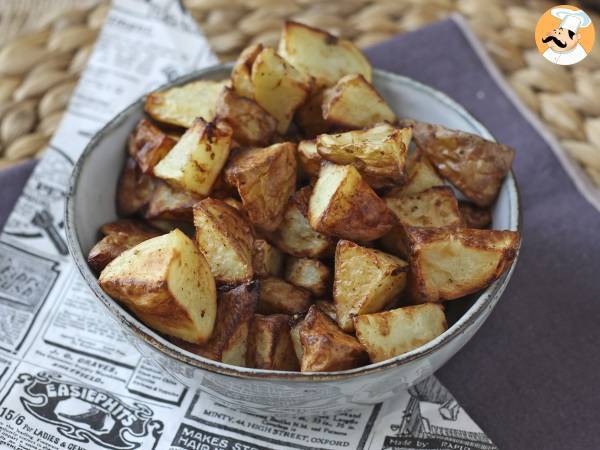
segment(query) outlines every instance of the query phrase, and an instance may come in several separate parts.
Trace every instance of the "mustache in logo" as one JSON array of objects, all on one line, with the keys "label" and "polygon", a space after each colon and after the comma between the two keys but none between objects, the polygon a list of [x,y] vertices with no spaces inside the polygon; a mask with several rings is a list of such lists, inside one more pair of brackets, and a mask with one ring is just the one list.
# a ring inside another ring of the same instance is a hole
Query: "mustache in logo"
[{"label": "mustache in logo", "polygon": [[543,44],[544,43],[547,43],[551,41],[553,41],[557,46],[561,48],[564,48],[568,45],[557,38],[554,36],[547,36],[547,37],[542,39]]}]

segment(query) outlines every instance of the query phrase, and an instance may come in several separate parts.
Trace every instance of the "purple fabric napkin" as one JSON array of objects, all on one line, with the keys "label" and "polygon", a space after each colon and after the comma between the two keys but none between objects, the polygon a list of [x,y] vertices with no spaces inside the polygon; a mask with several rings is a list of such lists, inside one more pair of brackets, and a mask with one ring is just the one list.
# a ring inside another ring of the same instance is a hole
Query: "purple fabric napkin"
[{"label": "purple fabric napkin", "polygon": [[[596,385],[600,368],[600,226],[600,216],[579,194],[544,140],[504,93],[474,50],[457,22],[446,20],[371,48],[367,53],[374,66],[412,77],[443,91],[463,105],[501,141],[518,149],[514,168],[520,187],[524,221],[523,245],[518,267],[506,292],[489,319],[469,344],[437,374],[441,380],[494,442],[502,449],[585,449],[600,448],[600,434],[597,430],[600,407],[600,388]],[[29,163],[0,173],[3,192],[0,198],[0,228],[33,166]]]}]

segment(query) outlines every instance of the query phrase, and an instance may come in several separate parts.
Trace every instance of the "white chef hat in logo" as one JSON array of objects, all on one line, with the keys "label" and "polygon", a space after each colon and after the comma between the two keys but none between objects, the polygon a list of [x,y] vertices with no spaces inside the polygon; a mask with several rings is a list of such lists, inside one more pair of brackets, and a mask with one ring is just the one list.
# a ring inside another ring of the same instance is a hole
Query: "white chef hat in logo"
[{"label": "white chef hat in logo", "polygon": [[583,28],[588,27],[591,23],[591,19],[584,11],[580,10],[573,10],[565,8],[554,8],[551,10],[551,14],[561,20],[560,27],[564,29],[569,30],[575,33],[577,32],[579,28]]}]

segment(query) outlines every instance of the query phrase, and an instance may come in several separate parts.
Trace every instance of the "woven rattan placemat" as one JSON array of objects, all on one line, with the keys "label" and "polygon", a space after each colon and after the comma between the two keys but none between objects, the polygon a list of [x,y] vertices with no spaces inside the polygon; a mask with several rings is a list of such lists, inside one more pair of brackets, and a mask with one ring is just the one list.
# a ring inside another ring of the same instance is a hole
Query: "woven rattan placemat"
[{"label": "woven rattan placemat", "polygon": [[[243,47],[255,41],[270,45],[276,44],[283,19],[291,19],[326,29],[351,40],[361,47],[378,43],[396,34],[413,30],[457,11],[465,17],[520,97],[545,123],[561,142],[563,149],[579,161],[596,185],[600,187],[600,51],[596,48],[585,60],[574,67],[556,66],[541,58],[534,46],[533,33],[538,17],[554,4],[542,1],[478,0],[183,0],[207,36],[213,49],[223,61],[234,59]],[[0,7],[0,44],[4,43],[0,53],[0,167],[11,165],[20,160],[38,156],[55,130],[108,10],[106,1],[42,0],[5,0]],[[600,16],[592,14],[592,20],[600,26]]]}]

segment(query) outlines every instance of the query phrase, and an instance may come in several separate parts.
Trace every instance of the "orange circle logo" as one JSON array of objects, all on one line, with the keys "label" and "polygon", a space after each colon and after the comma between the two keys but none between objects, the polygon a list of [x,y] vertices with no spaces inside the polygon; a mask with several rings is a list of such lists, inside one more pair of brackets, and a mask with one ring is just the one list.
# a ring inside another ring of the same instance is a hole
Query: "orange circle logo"
[{"label": "orange circle logo", "polygon": [[579,8],[568,5],[559,5],[548,10],[540,17],[535,30],[535,43],[542,56],[552,63],[560,65],[570,65],[578,63],[590,53],[594,44],[595,36],[594,26],[589,15]]}]

